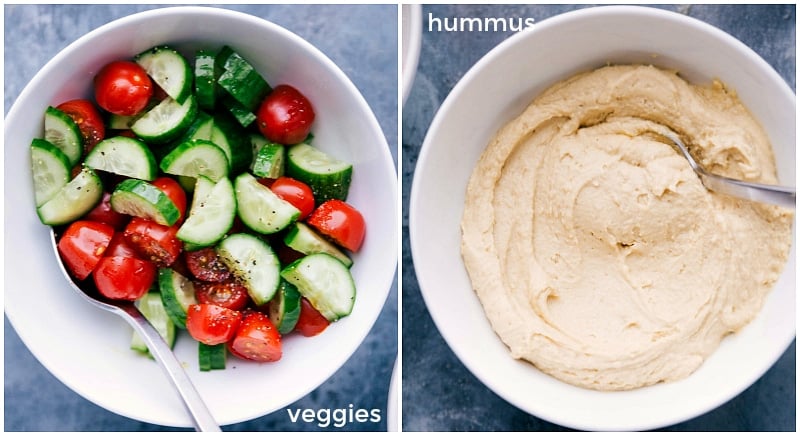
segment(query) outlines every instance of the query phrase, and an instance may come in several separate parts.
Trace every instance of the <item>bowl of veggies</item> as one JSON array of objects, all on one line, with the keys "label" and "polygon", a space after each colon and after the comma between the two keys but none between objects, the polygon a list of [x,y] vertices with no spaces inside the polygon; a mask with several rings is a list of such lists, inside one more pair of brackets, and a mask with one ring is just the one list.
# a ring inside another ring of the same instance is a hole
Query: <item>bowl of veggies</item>
[{"label": "bowl of veggies", "polygon": [[[5,207],[16,212],[6,215],[5,311],[25,345],[52,374],[85,398],[120,415],[156,424],[181,427],[192,426],[183,406],[144,345],[123,320],[93,308],[70,291],[57,262],[62,261],[71,281],[101,299],[134,301],[167,341],[220,425],[235,423],[272,413],[314,390],[341,367],[370,331],[388,295],[396,265],[396,174],[383,133],[365,100],[343,72],[317,48],[282,27],[250,15],[209,7],[172,7],[135,14],[100,27],[67,46],[31,80],[7,115],[5,136]],[[48,238],[52,228],[57,236],[57,259]]]}]

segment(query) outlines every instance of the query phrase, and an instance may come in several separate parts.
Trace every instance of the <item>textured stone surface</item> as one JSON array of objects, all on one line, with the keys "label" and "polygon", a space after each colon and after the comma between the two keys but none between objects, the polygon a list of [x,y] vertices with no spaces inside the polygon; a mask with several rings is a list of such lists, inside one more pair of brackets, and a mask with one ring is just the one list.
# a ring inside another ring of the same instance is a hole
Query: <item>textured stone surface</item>
[{"label": "textured stone surface", "polygon": [[[397,156],[397,5],[314,6],[268,5],[226,6],[225,7],[265,18],[293,31],[315,45],[338,65],[362,93],[379,120],[393,156]],[[166,431],[186,429],[167,428],[131,420],[94,405],[69,389],[49,373],[28,351],[6,318],[4,324],[4,422],[6,431]],[[7,112],[24,87],[44,64],[70,43],[89,31],[115,19],[137,12],[158,7],[151,5],[16,5],[4,7],[5,23],[5,90],[4,107]],[[390,379],[397,352],[397,283],[396,279],[385,306],[369,336],[342,368],[316,390],[286,408],[317,409],[348,408],[381,409],[382,422],[346,425],[343,430],[381,431],[386,429],[385,415]],[[285,409],[244,423],[222,427],[226,431],[265,431],[324,430],[315,423],[292,423]]]},{"label": "textured stone surface", "polygon": [[[415,82],[403,112],[402,137],[403,217],[402,301],[403,351],[403,429],[408,431],[447,430],[499,431],[504,430],[553,431],[566,429],[530,415],[514,407],[489,390],[465,368],[443,340],[425,307],[414,273],[408,238],[408,201],[415,164],[428,127],[440,105],[454,86],[476,61],[511,34],[496,32],[428,32],[428,12],[439,18],[470,17],[533,17],[538,21],[582,6],[564,5],[550,6],[437,5],[424,7],[421,57]],[[726,404],[697,418],[663,429],[689,431],[712,430],[726,431],[731,430],[795,430],[796,388],[795,345],[793,344],[772,369],[750,388]],[[685,5],[666,7],[708,22],[728,32],[755,50],[780,73],[794,90],[795,80],[796,5],[768,7],[757,6]]]}]

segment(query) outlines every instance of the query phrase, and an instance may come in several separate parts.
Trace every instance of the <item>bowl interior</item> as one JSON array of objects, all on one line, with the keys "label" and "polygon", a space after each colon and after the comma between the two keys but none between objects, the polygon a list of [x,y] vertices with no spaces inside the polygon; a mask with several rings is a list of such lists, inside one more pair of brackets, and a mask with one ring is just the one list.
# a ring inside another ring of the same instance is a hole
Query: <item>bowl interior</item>
[{"label": "bowl interior", "polygon": [[520,113],[545,88],[572,75],[611,63],[644,63],[674,69],[692,83],[708,83],[715,78],[732,87],[765,129],[775,149],[780,180],[789,185],[795,181],[795,95],[776,72],[749,48],[716,28],[681,15],[650,8],[621,6],[585,9],[544,20],[529,30],[513,36],[485,56],[462,78],[440,108],[427,135],[416,168],[410,203],[410,238],[416,273],[426,305],[447,343],[473,374],[499,395],[524,411],[565,426],[590,430],[631,430],[657,428],[697,416],[732,398],[760,377],[783,353],[795,335],[795,250],[794,245],[784,272],[757,319],[740,332],[728,338],[697,372],[683,381],[625,392],[603,393],[573,387],[541,373],[531,365],[514,360],[492,330],[471,287],[460,254],[460,224],[466,184],[478,157],[497,130]]},{"label": "bowl interior", "polygon": [[189,56],[198,48],[218,48],[227,43],[251,62],[273,86],[288,82],[304,92],[315,107],[314,145],[354,164],[354,173],[348,201],[362,212],[370,230],[363,247],[354,257],[353,275],[360,292],[352,313],[315,338],[285,337],[283,360],[274,364],[257,364],[229,358],[227,371],[198,372],[195,342],[186,337],[177,341],[175,352],[220,424],[236,423],[270,413],[306,395],[330,377],[346,361],[370,331],[388,295],[396,267],[396,173],[384,135],[363,97],[339,68],[322,53],[295,34],[256,17],[217,8],[179,7],[159,9],[129,16],[96,29],[67,47],[46,65],[25,88],[5,119],[5,208],[15,213],[6,215],[5,274],[5,311],[22,340],[49,371],[82,396],[120,415],[160,425],[191,427],[190,421],[172,388],[156,363],[135,355],[128,349],[131,329],[123,320],[89,306],[70,291],[59,273],[48,240],[48,229],[39,222],[32,199],[29,146],[31,139],[42,136],[44,108],[74,98],[89,97],[93,75],[108,61],[128,58],[156,44],[170,44]]}]

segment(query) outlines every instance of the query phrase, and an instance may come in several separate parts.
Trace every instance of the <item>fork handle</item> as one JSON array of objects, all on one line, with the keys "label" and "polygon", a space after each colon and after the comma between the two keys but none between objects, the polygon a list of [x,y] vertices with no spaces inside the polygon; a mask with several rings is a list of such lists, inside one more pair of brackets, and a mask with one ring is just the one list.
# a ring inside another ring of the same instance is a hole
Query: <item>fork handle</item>
[{"label": "fork handle", "polygon": [[150,352],[159,363],[161,367],[179,393],[184,405],[192,419],[196,430],[206,432],[221,432],[221,430],[175,355],[157,331],[145,318],[134,305],[122,307],[126,319],[139,334],[147,345]]},{"label": "fork handle", "polygon": [[789,208],[796,208],[796,189],[792,187],[788,187],[747,182],[706,173],[701,175],[703,184],[713,191],[753,201],[773,204]]}]

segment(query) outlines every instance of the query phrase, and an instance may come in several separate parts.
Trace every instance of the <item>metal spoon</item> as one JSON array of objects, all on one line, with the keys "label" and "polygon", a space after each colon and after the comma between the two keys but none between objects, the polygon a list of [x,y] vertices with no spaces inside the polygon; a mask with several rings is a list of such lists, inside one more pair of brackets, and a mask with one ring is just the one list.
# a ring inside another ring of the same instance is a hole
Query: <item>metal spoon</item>
[{"label": "metal spoon", "polygon": [[699,177],[704,186],[708,189],[717,192],[752,201],[774,204],[779,206],[796,208],[796,188],[774,185],[770,185],[743,181],[713,174],[708,172],[696,162],[689,152],[686,146],[675,132],[663,125],[663,131],[657,132],[674,143],[689,163],[692,168]]},{"label": "metal spoon", "polygon": [[61,271],[73,290],[85,300],[102,309],[117,314],[127,321],[143,339],[152,355],[159,364],[180,395],[185,407],[191,418],[195,429],[199,431],[213,431],[220,432],[221,430],[173,352],[153,326],[149,323],[136,306],[132,302],[107,299],[99,295],[95,295],[82,289],[74,282],[64,266],[57,248],[57,239],[55,230],[51,228],[51,242]]}]

